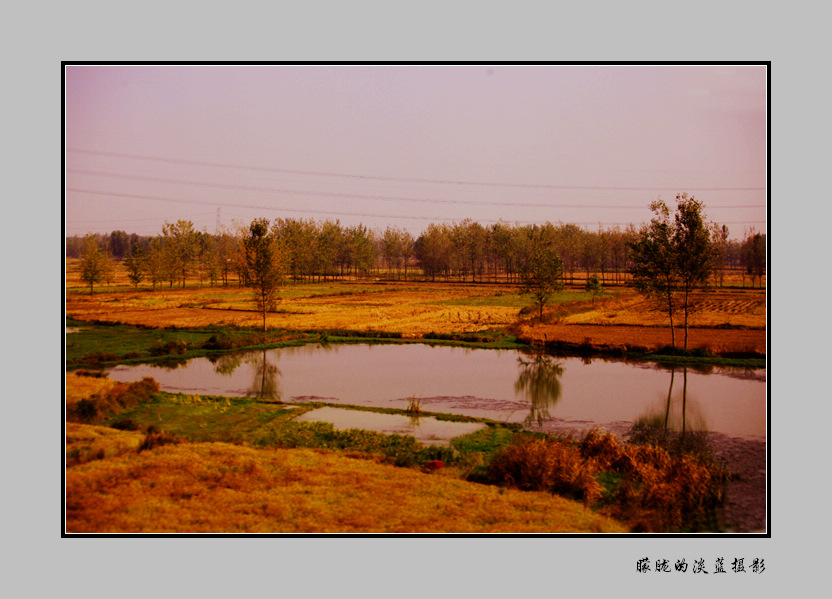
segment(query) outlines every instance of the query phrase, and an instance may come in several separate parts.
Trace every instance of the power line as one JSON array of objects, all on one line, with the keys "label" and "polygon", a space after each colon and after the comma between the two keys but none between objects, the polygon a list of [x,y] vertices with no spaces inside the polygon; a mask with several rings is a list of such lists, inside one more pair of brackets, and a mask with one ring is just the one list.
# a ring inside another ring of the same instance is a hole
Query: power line
[{"label": "power line", "polygon": [[[645,209],[644,205],[555,204],[549,203],[509,202],[490,202],[478,200],[462,200],[406,197],[396,196],[384,196],[339,192],[326,192],[230,184],[212,183],[199,181],[125,174],[73,168],[66,168],[67,172],[72,173],[148,182],[167,183],[231,190],[318,196],[387,201],[403,201],[421,203],[456,204],[489,206],[572,209]],[[728,209],[745,208],[763,208],[759,205],[744,204],[746,205],[713,206],[708,208]]]},{"label": "power line", "polygon": [[665,191],[669,189],[685,189],[689,191],[764,191],[766,187],[669,187],[636,187],[527,184],[439,179],[398,177],[339,173],[255,166],[159,157],[127,153],[107,152],[77,148],[66,148],[67,152],[143,160],[186,165],[248,170],[264,172],[275,172],[338,178],[346,178],[370,180],[453,185],[499,187],[523,189],[543,189],[609,191]]},{"label": "power line", "polygon": [[[284,208],[269,206],[245,204],[233,204],[221,203],[222,207],[230,208],[274,211],[283,212],[293,212],[331,216],[342,216],[395,219],[454,222],[462,219],[459,218],[379,214],[360,212],[349,212],[325,210],[317,210],[297,208]],[[105,196],[188,204],[217,206],[218,202],[204,202],[197,200],[190,200],[135,194],[130,194],[75,188],[69,187],[65,191]],[[631,223],[602,223],[595,221],[591,222],[572,223],[585,226],[606,225],[626,225]],[[767,221],[739,221],[721,224],[763,224]],[[484,219],[479,222],[497,223],[502,221],[491,219]],[[524,224],[532,224],[537,221],[519,221],[515,223]]]}]

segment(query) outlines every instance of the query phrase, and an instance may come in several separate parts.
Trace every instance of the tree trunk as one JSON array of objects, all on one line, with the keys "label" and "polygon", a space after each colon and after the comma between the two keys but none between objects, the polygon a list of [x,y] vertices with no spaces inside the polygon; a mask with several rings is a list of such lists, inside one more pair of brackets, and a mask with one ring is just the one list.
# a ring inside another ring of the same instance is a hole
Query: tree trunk
[{"label": "tree trunk", "polygon": [[682,415],[682,425],[681,436],[683,439],[685,435],[686,421],[686,399],[687,377],[687,367],[683,367],[683,392]]},{"label": "tree trunk", "polygon": [[669,416],[671,404],[672,391],[674,382],[675,374],[675,368],[671,368],[671,378],[670,385],[668,393],[666,410],[664,428],[666,434],[669,422]]}]

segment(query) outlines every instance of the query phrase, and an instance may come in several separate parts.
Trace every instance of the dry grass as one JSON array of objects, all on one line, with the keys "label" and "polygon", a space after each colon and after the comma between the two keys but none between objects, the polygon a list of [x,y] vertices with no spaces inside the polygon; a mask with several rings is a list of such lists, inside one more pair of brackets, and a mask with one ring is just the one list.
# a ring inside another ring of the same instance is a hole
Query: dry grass
[{"label": "dry grass", "polygon": [[[500,301],[502,296],[516,294],[516,287],[501,285],[393,282],[367,280],[333,284],[287,285],[280,291],[283,297],[277,311],[267,316],[268,327],[307,330],[343,329],[400,333],[407,337],[420,337],[427,334],[469,333],[511,326],[518,321],[518,303]],[[261,326],[261,317],[254,311],[249,291],[233,285],[228,287],[192,286],[183,289],[164,286],[153,291],[146,287],[136,291],[129,288],[123,268],[117,269],[114,287],[100,286],[92,296],[81,286],[77,273],[77,261],[67,260],[66,314],[79,320],[116,322],[154,327],[203,327],[209,325]],[[595,328],[589,336],[594,343],[602,345],[630,344],[620,339],[615,327],[654,327],[665,331],[644,331],[646,339],[632,340],[633,331],[624,332],[636,346],[667,345],[669,341],[666,314],[653,303],[631,291],[617,289],[614,297],[593,303],[581,302],[548,311],[549,324],[532,326],[526,321],[522,337],[536,341],[573,338],[583,331],[549,327],[590,326]],[[765,349],[765,334],[758,332],[751,339],[743,338],[735,331],[721,331],[718,327],[740,327],[764,329],[766,325],[766,295],[764,290],[753,289],[717,290],[696,296],[690,319],[690,326],[713,328],[715,337],[698,340],[694,347],[706,344],[743,351],[747,345]],[[651,340],[658,335],[667,338],[661,341]]]},{"label": "dry grass", "polygon": [[[477,533],[521,532],[608,533],[626,532],[626,527],[569,500],[542,493],[507,492],[458,480],[451,469],[430,475],[326,452],[301,449],[281,450],[259,450],[223,444],[159,444],[159,433],[144,433],[70,422],[66,423],[66,530],[71,533],[97,532],[246,533],[399,533],[416,532]],[[108,379],[86,377],[67,372],[67,396],[75,403],[110,391],[118,384]]]},{"label": "dry grass", "polygon": [[[707,292],[698,293],[693,297],[689,317],[689,325],[696,327],[713,327],[724,326],[765,328],[766,324],[766,295],[764,290],[716,290]],[[619,294],[615,301],[606,303],[598,309],[586,311],[568,316],[560,320],[560,324],[626,325],[633,326],[668,326],[668,318],[666,313],[657,303],[631,292]],[[683,324],[683,314],[680,307],[675,316],[676,324]]]},{"label": "dry grass", "polygon": [[65,399],[68,406],[74,404],[83,399],[87,399],[96,394],[106,394],[116,386],[117,382],[111,379],[104,377],[98,377],[82,376],[75,372],[66,372]]},{"label": "dry grass", "polygon": [[[81,422],[93,424],[99,422],[109,415],[116,413],[150,399],[160,389],[158,383],[154,379],[146,377],[139,381],[131,383],[123,383],[102,378],[81,376],[71,373],[66,374],[66,417],[68,421]],[[89,377],[91,381],[85,381]]]},{"label": "dry grass", "polygon": [[[716,527],[716,510],[722,501],[725,472],[715,465],[688,455],[670,455],[666,450],[656,446],[622,444],[610,433],[593,429],[578,443],[545,438],[518,438],[509,446],[497,454],[489,467],[489,475],[494,482],[518,488],[553,492],[582,499],[587,504],[603,505],[602,511],[630,524],[635,531],[658,532],[689,530],[709,530]],[[604,493],[598,477],[603,473],[617,481]]]},{"label": "dry grass", "polygon": [[[507,326],[516,320],[519,307],[481,304],[480,297],[517,292],[515,288],[496,286],[463,286],[448,284],[358,281],[335,284],[285,286],[280,293],[283,297],[276,311],[266,316],[269,328],[303,329],[341,329],[396,332],[416,337],[432,332],[444,334],[482,331],[490,328]],[[200,287],[143,289],[136,291],[122,287],[99,287],[92,296],[81,287],[74,268],[67,266],[66,315],[80,320],[113,322],[154,327],[203,327],[209,325],[262,326],[262,317],[254,311],[250,291],[236,287]],[[443,305],[443,302],[460,302],[460,305]],[[470,305],[465,304],[466,297],[471,299]]]},{"label": "dry grass", "polygon": [[122,455],[126,453],[135,453],[141,445],[145,437],[142,433],[129,431],[120,431],[112,428],[68,422],[66,426],[66,461],[67,467],[96,460]]},{"label": "dry grass", "polygon": [[[652,351],[672,344],[667,314],[654,303],[631,291],[622,291],[616,298],[606,301],[595,309],[579,311],[559,318],[556,313],[544,322],[529,321],[516,326],[517,338],[539,345],[590,346],[600,349],[618,349],[624,351]],[[750,354],[765,355],[767,351],[767,311],[765,290],[717,290],[698,294],[694,298],[689,320],[688,349],[703,349],[715,355],[736,354]],[[675,317],[676,345],[681,348],[684,341],[683,314],[679,310]]]},{"label": "dry grass", "polygon": [[[146,451],[113,451],[104,458],[71,465],[66,472],[66,530],[71,533],[109,532],[198,533],[626,533],[626,527],[575,502],[549,494],[514,491],[469,483],[438,473],[426,474],[326,452],[302,449],[282,450],[259,450],[219,443],[163,445]],[[136,444],[138,434],[71,424],[72,437],[67,446],[68,453],[89,439],[105,439],[109,447],[130,447]]]}]

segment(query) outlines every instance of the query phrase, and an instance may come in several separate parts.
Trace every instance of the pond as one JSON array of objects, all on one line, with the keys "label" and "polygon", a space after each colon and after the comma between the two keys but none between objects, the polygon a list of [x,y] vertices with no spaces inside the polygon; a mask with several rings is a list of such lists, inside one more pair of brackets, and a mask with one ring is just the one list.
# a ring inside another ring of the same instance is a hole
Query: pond
[{"label": "pond", "polygon": [[[224,354],[215,358],[196,358],[172,366],[122,365],[110,370],[111,379],[128,382],[151,376],[167,391],[208,395],[257,397],[294,403],[321,401],[326,403],[407,409],[409,402],[417,400],[423,411],[468,415],[525,424],[531,428],[550,426],[578,432],[596,426],[619,430],[643,419],[674,430],[705,430],[750,440],[765,440],[767,416],[766,371],[717,368],[666,367],[615,360],[553,357],[542,353],[432,346],[421,344],[331,344]],[[333,422],[333,414],[320,413],[320,420]],[[365,416],[367,429],[373,416]]]}]

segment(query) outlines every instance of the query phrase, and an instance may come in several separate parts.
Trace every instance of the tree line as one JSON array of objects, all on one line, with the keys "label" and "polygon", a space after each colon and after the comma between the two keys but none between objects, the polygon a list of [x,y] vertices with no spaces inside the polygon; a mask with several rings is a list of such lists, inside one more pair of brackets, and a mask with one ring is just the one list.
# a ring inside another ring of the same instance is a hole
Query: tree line
[{"label": "tree line", "polygon": [[[417,238],[403,228],[389,226],[383,230],[372,230],[363,225],[343,226],[338,220],[282,219],[257,221],[267,223],[268,235],[274,239],[284,276],[293,283],[333,280],[349,277],[383,276],[403,280],[494,282],[522,283],[522,270],[536,237],[557,254],[562,263],[564,284],[596,277],[602,286],[631,283],[634,251],[632,245],[644,230],[632,226],[590,230],[572,224],[512,225],[503,221],[487,226],[469,219],[453,224],[430,224]],[[114,260],[124,263],[132,285],[183,286],[189,281],[204,285],[248,285],[249,276],[244,242],[251,226],[240,224],[211,233],[196,230],[191,220],[166,221],[159,235],[141,236],[120,231],[66,238],[66,257],[82,258],[82,270],[88,272],[84,281],[91,285],[112,282]],[[708,255],[713,285],[722,286],[726,270],[735,270],[761,286],[766,264],[766,235],[751,229],[742,240],[730,239],[727,226],[703,222],[708,238]]]}]

